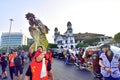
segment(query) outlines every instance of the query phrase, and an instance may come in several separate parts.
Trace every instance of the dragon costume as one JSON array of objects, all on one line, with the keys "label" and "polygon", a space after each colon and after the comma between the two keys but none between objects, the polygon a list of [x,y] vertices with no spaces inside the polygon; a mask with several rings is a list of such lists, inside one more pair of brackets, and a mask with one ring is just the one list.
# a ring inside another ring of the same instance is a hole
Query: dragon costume
[{"label": "dragon costume", "polygon": [[29,30],[30,34],[34,40],[33,44],[30,46],[29,51],[31,53],[33,53],[33,51],[36,51],[38,46],[42,46],[44,50],[45,49],[48,47],[48,41],[46,37],[46,33],[47,35],[49,30],[47,26],[43,24],[40,20],[36,19],[35,18],[34,14],[33,13],[29,13],[25,15],[27,16],[26,17],[29,22],[30,26],[29,25]]}]

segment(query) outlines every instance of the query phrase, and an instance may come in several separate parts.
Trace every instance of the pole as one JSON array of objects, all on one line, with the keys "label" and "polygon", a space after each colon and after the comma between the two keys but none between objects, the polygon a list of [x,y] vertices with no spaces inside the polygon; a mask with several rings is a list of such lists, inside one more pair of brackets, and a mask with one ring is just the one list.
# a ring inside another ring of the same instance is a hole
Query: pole
[{"label": "pole", "polygon": [[10,41],[10,36],[12,24],[13,19],[9,19],[10,21],[10,25],[8,37],[8,47],[7,52],[9,53]]}]

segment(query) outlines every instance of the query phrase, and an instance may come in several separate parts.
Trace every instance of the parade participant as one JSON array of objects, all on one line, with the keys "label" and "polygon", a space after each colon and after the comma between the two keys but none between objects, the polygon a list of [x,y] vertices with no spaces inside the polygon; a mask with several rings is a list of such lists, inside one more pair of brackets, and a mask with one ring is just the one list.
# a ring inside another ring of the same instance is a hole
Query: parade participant
[{"label": "parade participant", "polygon": [[[48,60],[45,60],[44,56],[45,57],[45,54],[41,52],[40,51],[42,51],[42,48],[40,47],[38,49],[40,49],[39,53],[35,53],[34,57],[31,63],[30,63],[30,65],[26,73],[26,75],[25,77],[24,80],[48,80],[48,71],[50,71],[51,70],[51,66],[48,66],[50,64],[48,61]],[[45,75],[43,76],[40,75],[43,74],[44,72],[42,72],[43,68],[45,69]],[[38,52],[38,51],[37,52]],[[45,63],[44,62],[45,62]],[[43,66],[44,65],[44,66]]]},{"label": "parade participant", "polygon": [[6,79],[7,77],[6,66],[7,68],[7,58],[6,53],[2,53],[2,54],[1,60],[2,72],[1,76],[4,75],[3,79]]},{"label": "parade participant", "polygon": [[[1,62],[2,54],[1,52],[0,55],[0,67],[2,62],[2,60]],[[1,78],[1,74],[0,76]]]},{"label": "parade participant", "polygon": [[[15,74],[15,80],[22,80],[23,68],[23,63],[22,65],[23,60],[22,62],[22,58],[21,54],[16,51],[15,52],[14,64]],[[20,76],[19,74],[20,72]]]},{"label": "parade participant", "polygon": [[1,60],[2,54],[0,52],[0,63],[1,65]]},{"label": "parade participant", "polygon": [[20,56],[22,59],[22,63],[24,69],[24,65],[27,61],[27,55],[24,50],[21,50],[20,52]]},{"label": "parade participant", "polygon": [[[45,50],[48,46],[48,41],[46,37],[46,33],[47,34],[49,30],[46,25],[44,25],[41,21],[36,19],[34,14],[33,13],[29,13],[25,15],[27,16],[26,17],[29,22],[30,25],[29,30],[29,31],[31,35],[34,40],[34,43],[30,46],[29,51],[29,56],[30,54],[33,58],[32,57],[32,61],[28,70],[26,74],[27,76],[24,78],[27,80],[32,77],[32,80],[42,80],[40,79],[44,80],[48,80],[48,73],[48,71],[44,70],[46,71],[45,74],[47,74],[47,75],[44,76],[44,78],[39,76],[42,74],[43,74],[42,69],[46,68],[48,64],[49,66],[50,64],[49,62],[51,61],[45,60],[44,56],[45,58],[45,53],[47,53],[42,50]],[[38,68],[36,68],[37,70],[36,69],[34,74],[34,70],[33,67],[34,66]],[[44,64],[41,63],[44,63],[45,61],[46,67]],[[28,73],[31,72],[31,74]],[[42,60],[41,57],[43,58]],[[36,73],[37,73],[39,74],[35,74]],[[44,67],[42,66],[44,65]],[[51,67],[50,65],[49,67]],[[40,60],[42,61],[39,61]],[[39,65],[41,66],[38,66]],[[28,76],[30,77],[27,77]]]},{"label": "parade participant", "polygon": [[32,60],[34,60],[36,56],[37,55],[41,54],[42,52],[43,54],[43,50],[44,51],[42,46],[38,46],[37,50],[35,51],[34,52],[32,56],[33,56]]},{"label": "parade participant", "polygon": [[[49,62],[50,64],[49,65],[51,68],[52,64],[52,53],[51,49],[47,49],[47,54],[46,52],[45,57]],[[54,80],[54,78],[52,70],[51,69],[48,73],[50,80]]]},{"label": "parade participant", "polygon": [[45,50],[48,46],[48,41],[46,37],[46,33],[47,34],[49,30],[47,26],[43,24],[40,20],[36,19],[34,14],[32,13],[27,13],[26,16],[27,20],[28,20],[30,25],[29,30],[30,34],[34,40],[34,43],[30,46],[29,51],[29,55],[30,55],[35,51],[36,51],[38,46],[43,46],[43,47]]},{"label": "parade participant", "polygon": [[52,53],[51,49],[47,49],[47,53],[45,54],[45,58],[49,60],[50,60],[50,64],[52,65]]},{"label": "parade participant", "polygon": [[101,74],[103,75],[104,79],[105,80],[120,80],[120,72],[118,67],[120,63],[120,58],[118,53],[113,53],[110,48],[110,45],[108,44],[103,44],[105,45],[101,46],[103,53],[101,53],[100,57],[99,64],[101,67]]},{"label": "parade participant", "polygon": [[17,51],[13,50],[12,50],[9,56],[9,68],[11,80],[13,80],[14,68],[14,64],[15,52]]}]

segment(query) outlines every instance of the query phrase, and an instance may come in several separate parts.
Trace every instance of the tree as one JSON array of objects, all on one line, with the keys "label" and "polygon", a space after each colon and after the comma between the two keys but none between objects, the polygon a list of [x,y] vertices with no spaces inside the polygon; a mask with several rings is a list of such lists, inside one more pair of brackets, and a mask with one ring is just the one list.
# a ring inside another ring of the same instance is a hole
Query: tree
[{"label": "tree", "polygon": [[86,39],[85,38],[84,43],[92,46],[94,45],[98,45],[96,44],[101,40],[98,38],[88,38],[90,39]]},{"label": "tree", "polygon": [[114,40],[118,43],[120,43],[120,32],[114,35]]},{"label": "tree", "polygon": [[82,47],[87,47],[89,45],[82,43],[78,43],[76,46],[77,48]]},{"label": "tree", "polygon": [[49,43],[48,48],[57,48],[57,44]]}]

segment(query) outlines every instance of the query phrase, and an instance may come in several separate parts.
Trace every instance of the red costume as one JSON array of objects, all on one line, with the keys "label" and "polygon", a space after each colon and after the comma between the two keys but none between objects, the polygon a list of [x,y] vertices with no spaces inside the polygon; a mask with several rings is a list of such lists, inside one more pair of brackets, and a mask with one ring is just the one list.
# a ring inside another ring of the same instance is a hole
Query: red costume
[{"label": "red costume", "polygon": [[32,80],[48,80],[48,73],[47,68],[48,62],[49,61],[45,60],[46,69],[47,75],[45,77],[41,78],[40,78],[42,66],[42,62],[40,62],[32,61],[30,64],[32,75]]},{"label": "red costume", "polygon": [[49,59],[50,60],[50,64],[52,64],[52,52],[50,51],[51,52],[47,52],[45,55],[46,59]]}]

